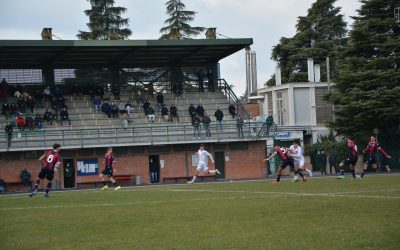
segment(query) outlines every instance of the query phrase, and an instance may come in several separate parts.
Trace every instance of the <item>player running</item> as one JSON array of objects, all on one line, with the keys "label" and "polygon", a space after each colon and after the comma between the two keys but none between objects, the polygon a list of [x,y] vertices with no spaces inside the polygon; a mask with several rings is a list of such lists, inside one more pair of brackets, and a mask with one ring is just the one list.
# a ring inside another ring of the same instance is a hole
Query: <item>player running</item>
[{"label": "player running", "polygon": [[212,162],[213,163],[215,163],[213,158],[211,154],[204,149],[205,147],[203,143],[202,145],[201,143],[200,148],[197,153],[199,158],[198,165],[196,169],[195,173],[192,180],[187,182],[190,184],[194,183],[197,178],[199,173],[204,174],[215,174],[220,175],[220,171],[217,169],[213,170],[209,170],[208,167],[208,156]]},{"label": "player running", "polygon": [[103,183],[103,186],[101,190],[106,190],[109,188],[106,181],[105,180],[105,176],[109,177],[108,178],[112,183],[115,188],[114,189],[114,190],[118,190],[121,189],[121,188],[113,178],[113,171],[117,171],[114,169],[113,168],[113,164],[115,164],[115,158],[112,152],[112,148],[110,147],[107,148],[107,152],[104,156],[104,165],[105,167],[101,173],[99,177],[100,177]]},{"label": "player running", "polygon": [[[266,159],[263,161],[270,161],[275,155],[279,155],[278,156],[282,161],[281,165],[278,168],[277,173],[277,177],[275,181],[273,181],[274,184],[278,184],[280,181],[282,170],[289,166],[293,168],[294,168],[294,164],[290,157],[291,157],[291,155],[290,150],[288,150],[284,147],[280,147],[279,145],[275,145],[274,150],[274,152]],[[303,181],[307,181],[301,171],[295,170],[295,175],[299,174],[302,177]]]},{"label": "player running", "polygon": [[[299,139],[298,141],[297,139],[293,141],[293,145],[291,145],[289,149],[292,157],[294,160],[294,169],[295,173],[298,172],[304,172],[304,171],[308,173],[311,178],[312,176],[312,170],[311,172],[308,168],[304,168],[304,166],[305,160],[303,155],[302,154],[302,149],[299,145]],[[297,181],[299,179],[296,173],[292,181],[293,182]]]},{"label": "player running", "polygon": [[38,188],[41,180],[45,178],[46,178],[48,182],[46,188],[44,197],[47,198],[49,197],[48,194],[50,190],[52,185],[52,181],[54,177],[54,173],[59,167],[61,163],[61,158],[59,154],[60,148],[61,150],[61,145],[56,143],[53,146],[53,150],[48,151],[47,153],[42,155],[39,159],[39,161],[45,160],[46,161],[42,162],[42,167],[40,172],[38,175],[36,182],[34,186],[34,191],[28,196],[31,197],[38,193]]},{"label": "player running", "polygon": [[339,179],[343,179],[344,177],[344,167],[350,167],[350,165],[354,167],[351,169],[352,173],[353,179],[356,179],[355,171],[355,167],[358,160],[357,146],[354,141],[353,138],[348,138],[347,143],[348,153],[347,157],[344,161],[339,164],[340,172],[340,176],[336,177]]},{"label": "player running", "polygon": [[378,144],[375,137],[371,135],[370,140],[370,141],[367,146],[363,151],[366,155],[366,161],[364,165],[362,175],[361,173],[361,178],[363,178],[367,170],[369,165],[371,165],[373,169],[376,169],[377,167],[377,162],[376,155],[377,151],[381,152],[383,156],[390,159],[392,157],[386,153]]}]

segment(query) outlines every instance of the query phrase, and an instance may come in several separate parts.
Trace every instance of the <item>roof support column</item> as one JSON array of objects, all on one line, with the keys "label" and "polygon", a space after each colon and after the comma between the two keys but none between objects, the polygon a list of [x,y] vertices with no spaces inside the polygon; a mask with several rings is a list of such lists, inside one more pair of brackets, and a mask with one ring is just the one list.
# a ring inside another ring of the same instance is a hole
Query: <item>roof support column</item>
[{"label": "roof support column", "polygon": [[111,90],[114,95],[115,96],[119,96],[121,86],[120,75],[120,67],[115,65],[113,65],[108,68],[111,74]]},{"label": "roof support column", "polygon": [[44,85],[49,86],[55,86],[55,82],[54,69],[53,65],[49,64],[45,65],[43,65],[42,70],[42,77],[44,80]]}]

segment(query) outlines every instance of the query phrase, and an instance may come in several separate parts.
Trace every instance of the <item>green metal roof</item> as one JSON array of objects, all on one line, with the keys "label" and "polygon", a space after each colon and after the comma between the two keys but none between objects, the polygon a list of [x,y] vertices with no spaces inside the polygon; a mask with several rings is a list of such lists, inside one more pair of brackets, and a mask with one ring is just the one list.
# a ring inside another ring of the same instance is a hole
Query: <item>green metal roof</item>
[{"label": "green metal roof", "polygon": [[4,69],[9,68],[17,69],[22,68],[41,68],[46,65],[57,68],[104,67],[111,65],[119,65],[122,67],[148,67],[167,66],[173,64],[178,64],[184,66],[198,65],[214,63],[252,44],[254,39],[248,38],[243,39],[205,39],[183,40],[0,40],[0,68]]}]

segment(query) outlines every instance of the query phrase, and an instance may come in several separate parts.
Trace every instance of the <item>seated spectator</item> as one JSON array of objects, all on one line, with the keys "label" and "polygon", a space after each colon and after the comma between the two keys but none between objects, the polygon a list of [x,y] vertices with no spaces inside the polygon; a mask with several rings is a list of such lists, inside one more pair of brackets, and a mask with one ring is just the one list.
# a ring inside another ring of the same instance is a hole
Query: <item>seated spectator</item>
[{"label": "seated spectator", "polygon": [[153,107],[150,105],[147,110],[147,114],[149,123],[154,123],[155,119],[155,113]]},{"label": "seated spectator", "polygon": [[43,116],[43,120],[49,122],[50,122],[51,126],[52,124],[53,118],[53,114],[49,108],[47,108]]},{"label": "seated spectator", "polygon": [[95,107],[97,112],[101,112],[101,104],[102,102],[99,96],[95,96],[97,97],[93,100],[93,104]]},{"label": "seated spectator", "polygon": [[161,110],[162,106],[164,103],[164,97],[162,93],[160,92],[158,92],[157,95],[157,103],[160,110]]},{"label": "seated spectator", "polygon": [[22,96],[20,96],[17,101],[17,104],[19,112],[24,113],[25,113],[26,109],[26,105],[25,100]]},{"label": "seated spectator", "polygon": [[111,119],[111,111],[112,113],[111,109],[111,106],[106,102],[104,103],[103,103],[101,107],[101,111],[107,115],[109,119],[110,117]]},{"label": "seated spectator", "polygon": [[217,123],[217,130],[220,130],[222,133],[222,122],[224,115],[223,110],[222,112],[218,106],[217,109],[217,110],[214,115],[216,119]]},{"label": "seated spectator", "polygon": [[127,112],[124,112],[121,116],[122,126],[125,128],[127,128],[129,123],[129,120]]},{"label": "seated spectator", "polygon": [[143,109],[146,116],[148,116],[148,109],[150,106],[151,105],[148,99],[144,102],[143,107]]},{"label": "seated spectator", "polygon": [[174,121],[175,117],[179,123],[179,117],[176,106],[173,103],[170,108],[170,120],[173,121]]},{"label": "seated spectator", "polygon": [[125,109],[128,114],[129,115],[134,112],[134,109],[130,103],[129,101],[125,106]]},{"label": "seated spectator", "polygon": [[197,106],[196,110],[196,114],[201,118],[203,118],[205,113],[204,107],[203,107],[201,103]]},{"label": "seated spectator", "polygon": [[51,108],[56,112],[54,113],[58,113],[60,108],[59,103],[56,97],[53,97],[51,100]]},{"label": "seated spectator", "polygon": [[121,115],[124,113],[125,113],[126,109],[125,105],[121,102],[120,103],[118,106],[119,111]]},{"label": "seated spectator", "polygon": [[169,117],[168,113],[169,113],[168,109],[164,103],[161,109],[161,114],[164,119],[168,121],[169,121]]},{"label": "seated spectator", "polygon": [[114,118],[118,118],[118,116],[119,110],[117,105],[114,104],[116,103],[112,103],[111,105],[111,109],[112,117]]},{"label": "seated spectator", "polygon": [[35,129],[34,128],[34,121],[33,117],[29,116],[31,115],[29,114],[28,113],[25,119],[26,123],[26,127],[27,127],[31,130]]},{"label": "seated spectator", "polygon": [[25,119],[22,115],[21,113],[17,116],[16,120],[16,124],[20,130],[21,131],[23,131],[25,128],[26,123]]},{"label": "seated spectator", "polygon": [[196,114],[196,109],[193,104],[190,104],[190,106],[188,110],[191,117],[193,120],[193,118]]},{"label": "seated spectator", "polygon": [[41,115],[39,114],[38,113],[35,117],[34,122],[35,126],[40,130],[44,129],[43,128],[43,119]]},{"label": "seated spectator", "polygon": [[63,108],[60,113],[59,115],[60,117],[60,123],[62,127],[62,122],[66,120],[68,120],[70,126],[71,124],[71,123],[68,112],[66,108]]},{"label": "seated spectator", "polygon": [[229,108],[229,113],[231,114],[233,119],[235,118],[236,114],[236,107],[232,104],[230,104],[228,110]]},{"label": "seated spectator", "polygon": [[27,108],[29,108],[32,114],[33,112],[34,114],[35,103],[32,97],[30,95],[26,100],[26,104]]}]

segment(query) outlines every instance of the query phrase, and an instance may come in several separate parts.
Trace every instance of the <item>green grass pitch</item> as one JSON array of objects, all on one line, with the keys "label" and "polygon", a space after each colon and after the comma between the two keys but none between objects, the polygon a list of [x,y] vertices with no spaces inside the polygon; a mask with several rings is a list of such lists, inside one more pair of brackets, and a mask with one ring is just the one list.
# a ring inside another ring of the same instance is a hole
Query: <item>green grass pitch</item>
[{"label": "green grass pitch", "polygon": [[368,176],[364,179],[355,181],[348,177],[342,181],[333,178],[314,178],[305,183],[292,183],[288,180],[284,180],[278,185],[273,185],[270,180],[243,182],[206,183],[190,185],[172,185],[125,188],[118,191],[110,190],[106,191],[52,192],[49,199],[42,198],[42,194],[30,198],[25,195],[10,195],[0,196],[0,249],[400,249],[400,175],[393,175]]}]

